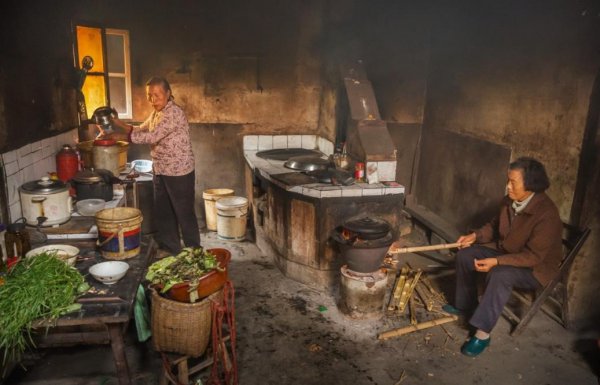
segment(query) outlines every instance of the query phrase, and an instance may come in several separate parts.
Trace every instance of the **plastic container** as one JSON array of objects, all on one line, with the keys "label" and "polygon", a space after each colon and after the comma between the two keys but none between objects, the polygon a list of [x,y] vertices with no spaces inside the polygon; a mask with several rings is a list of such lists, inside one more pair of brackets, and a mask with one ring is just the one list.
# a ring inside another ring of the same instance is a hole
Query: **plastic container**
[{"label": "plastic container", "polygon": [[56,163],[57,175],[60,180],[64,182],[68,182],[70,180],[76,175],[80,168],[80,158],[78,152],[69,145],[65,144],[62,148],[56,155]]},{"label": "plastic container", "polygon": [[119,207],[100,210],[96,213],[95,217],[98,230],[98,244],[104,258],[116,260],[131,258],[139,254],[141,241],[141,225],[143,218],[140,210],[128,207]]},{"label": "plastic container", "polygon": [[217,231],[217,211],[215,203],[220,199],[224,197],[231,196],[234,194],[234,190],[225,188],[221,188],[219,189],[208,189],[203,192],[203,197],[205,204],[205,217],[207,229],[211,231]]},{"label": "plastic container", "polygon": [[233,241],[241,241],[245,239],[247,217],[248,205],[248,200],[244,197],[233,196],[219,199],[216,203],[217,213],[217,235],[219,239]]}]

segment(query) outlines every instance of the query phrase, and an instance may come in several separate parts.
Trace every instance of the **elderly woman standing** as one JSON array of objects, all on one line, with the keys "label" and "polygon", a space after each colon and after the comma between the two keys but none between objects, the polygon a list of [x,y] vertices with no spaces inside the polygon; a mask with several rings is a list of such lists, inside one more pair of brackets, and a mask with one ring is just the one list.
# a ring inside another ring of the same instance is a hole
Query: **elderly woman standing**
[{"label": "elderly woman standing", "polygon": [[130,126],[115,118],[116,133],[111,136],[127,137],[128,141],[139,144],[150,144],[153,162],[154,206],[154,215],[157,231],[156,239],[161,249],[170,254],[177,254],[181,249],[180,230],[186,247],[200,247],[199,229],[194,209],[195,163],[191,143],[188,121],[182,109],[175,103],[170,86],[166,79],[159,77],[153,77],[146,84],[147,98],[154,110],[148,118],[138,127]]},{"label": "elderly woman standing", "polygon": [[[550,185],[543,165],[535,159],[522,157],[509,165],[507,185],[507,196],[503,199],[498,216],[488,224],[470,234],[459,237],[457,242],[463,244],[456,257],[456,287],[455,306],[446,305],[442,308],[450,314],[471,314],[469,322],[476,330],[474,334],[461,348],[462,353],[469,356],[476,356],[483,352],[490,342],[490,334],[511,294],[512,288],[529,289],[536,289],[546,284],[557,274],[561,260],[561,241],[562,223],[556,206],[544,192]],[[487,273],[485,290],[478,303],[476,277],[478,273]]]}]

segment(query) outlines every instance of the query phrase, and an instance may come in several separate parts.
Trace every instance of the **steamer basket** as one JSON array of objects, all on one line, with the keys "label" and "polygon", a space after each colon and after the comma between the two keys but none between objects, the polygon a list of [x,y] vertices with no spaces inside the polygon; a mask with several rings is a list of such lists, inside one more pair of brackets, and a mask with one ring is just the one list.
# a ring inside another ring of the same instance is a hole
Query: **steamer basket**
[{"label": "steamer basket", "polygon": [[152,327],[152,342],[154,349],[160,352],[171,352],[196,357],[204,353],[209,343],[211,332],[211,301],[220,301],[222,296],[222,289],[199,302],[193,303],[187,303],[177,302],[160,296],[155,290],[151,288],[152,298],[151,323]]},{"label": "steamer basket", "polygon": [[119,260],[131,258],[139,254],[141,241],[141,225],[143,218],[140,210],[129,207],[118,207],[98,211],[95,215],[96,222],[98,229],[98,245],[104,258],[108,259]]}]

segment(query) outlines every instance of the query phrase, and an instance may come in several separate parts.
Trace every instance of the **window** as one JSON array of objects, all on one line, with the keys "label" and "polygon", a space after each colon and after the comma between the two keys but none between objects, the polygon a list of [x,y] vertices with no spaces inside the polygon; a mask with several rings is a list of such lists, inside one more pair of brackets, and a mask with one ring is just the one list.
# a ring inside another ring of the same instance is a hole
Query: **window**
[{"label": "window", "polygon": [[[132,119],[131,77],[130,70],[129,35],[127,30],[108,29],[78,25],[75,29],[77,67],[85,74],[81,90],[85,103],[85,108],[87,112],[87,119],[89,119],[97,107],[109,105],[117,110],[120,118]],[[93,67],[86,71],[83,70],[83,60],[87,55],[93,59]]]}]

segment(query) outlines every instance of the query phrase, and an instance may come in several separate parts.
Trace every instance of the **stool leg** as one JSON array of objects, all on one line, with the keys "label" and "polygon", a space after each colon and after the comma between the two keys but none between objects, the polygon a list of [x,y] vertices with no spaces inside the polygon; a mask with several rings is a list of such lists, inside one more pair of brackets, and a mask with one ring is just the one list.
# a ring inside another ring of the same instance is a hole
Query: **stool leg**
[{"label": "stool leg", "polygon": [[177,364],[178,372],[178,379],[181,384],[189,384],[189,376],[187,359],[181,361]]}]

